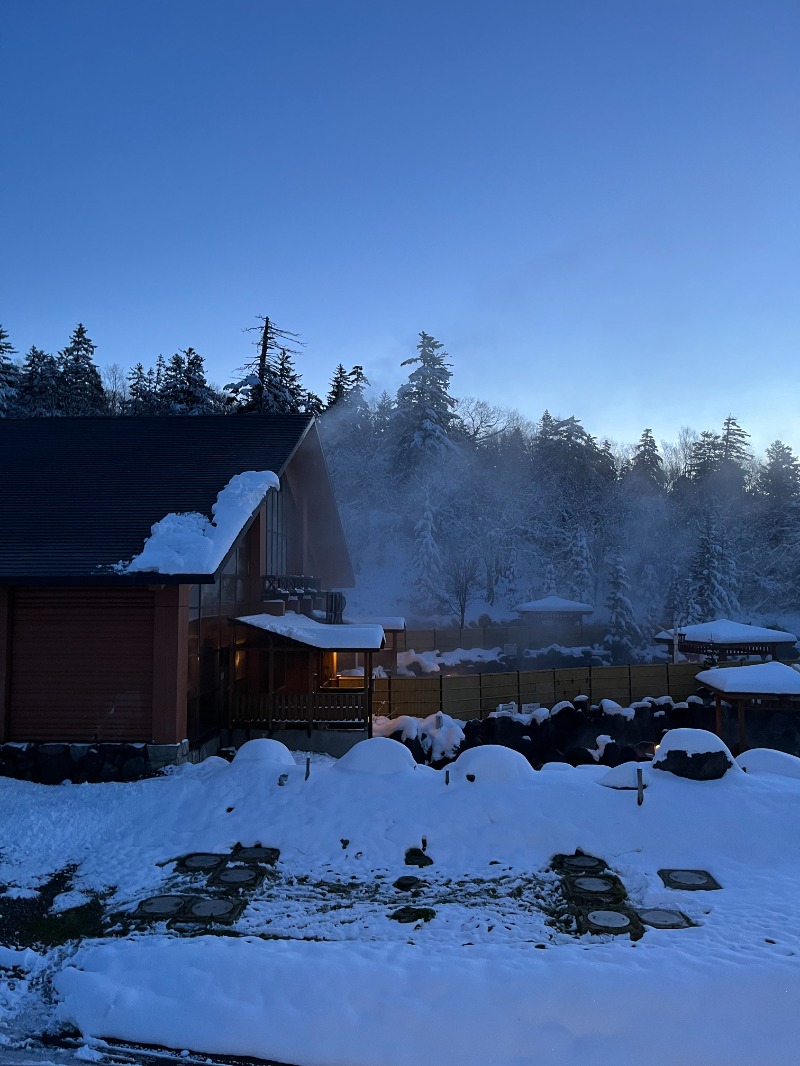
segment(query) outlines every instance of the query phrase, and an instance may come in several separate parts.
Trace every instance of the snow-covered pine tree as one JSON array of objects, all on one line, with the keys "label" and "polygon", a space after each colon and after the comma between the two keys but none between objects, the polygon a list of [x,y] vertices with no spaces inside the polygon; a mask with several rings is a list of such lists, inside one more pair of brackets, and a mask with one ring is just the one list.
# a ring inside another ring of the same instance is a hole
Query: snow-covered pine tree
[{"label": "snow-covered pine tree", "polygon": [[143,365],[140,361],[130,371],[128,375],[128,394],[125,409],[126,414],[135,416],[146,415],[151,415],[159,412],[160,402],[155,390],[155,373],[153,369],[145,370]]},{"label": "snow-covered pine tree", "polygon": [[543,578],[543,597],[557,596],[559,591],[555,565],[551,562],[548,562],[545,567]]},{"label": "snow-covered pine tree", "polygon": [[413,572],[413,583],[412,602],[416,611],[424,616],[436,613],[441,601],[442,571],[442,557],[437,541],[436,526],[430,496],[426,496],[420,515],[414,526],[412,566]]},{"label": "snow-covered pine tree", "polygon": [[625,566],[620,553],[613,553],[611,557],[608,582],[608,595],[606,603],[610,616],[608,632],[604,638],[604,644],[610,650],[612,662],[619,664],[636,662],[638,658],[638,649],[643,645],[643,635],[636,621],[632,605],[628,595],[630,587]]},{"label": "snow-covered pine tree", "polygon": [[70,338],[70,343],[59,353],[58,362],[60,373],[60,407],[63,414],[70,416],[100,415],[106,413],[105,394],[100,374],[93,358],[96,347],[89,338],[86,329],[82,323],[78,323]]},{"label": "snow-covered pine tree", "polygon": [[166,413],[173,414],[185,413],[186,409],[185,401],[186,397],[186,361],[184,355],[180,352],[175,352],[166,364],[162,374],[159,394],[159,398]]},{"label": "snow-covered pine tree", "polygon": [[8,417],[18,412],[18,392],[20,381],[20,370],[12,358],[16,351],[9,339],[7,331],[0,324],[0,417]]},{"label": "snow-covered pine tree", "polygon": [[705,517],[696,548],[690,567],[690,584],[686,618],[686,624],[696,624],[711,621],[720,617],[726,617],[730,612],[730,600],[724,585],[722,562],[722,549],[718,525],[715,516],[709,513]]},{"label": "snow-covered pine tree", "polygon": [[283,395],[281,402],[282,408],[282,413],[300,413],[302,407],[305,394],[300,378],[295,369],[291,351],[286,348],[282,348],[276,361],[275,374],[278,388]]},{"label": "snow-covered pine tree", "polygon": [[399,439],[402,458],[407,463],[416,464],[427,458],[434,459],[453,448],[449,432],[454,416],[455,400],[449,393],[451,374],[443,345],[425,332],[421,332],[416,355],[402,362],[401,366],[415,366],[406,383],[397,390],[396,415],[400,428]]},{"label": "snow-covered pine tree", "polygon": [[641,617],[643,622],[640,627],[643,637],[643,647],[650,647],[656,634],[662,630],[661,613],[661,590],[657,572],[652,564],[646,563],[643,568],[639,589],[642,605]]},{"label": "snow-covered pine tree", "polygon": [[570,530],[568,553],[566,593],[577,602],[591,603],[594,585],[594,577],[591,556],[585,532],[582,526],[574,525]]},{"label": "snow-covered pine tree", "polygon": [[689,462],[688,476],[695,482],[703,481],[719,471],[722,463],[723,443],[719,435],[709,431],[703,431],[697,440],[692,444]]},{"label": "snow-covered pine tree", "polygon": [[221,405],[220,399],[214,389],[208,384],[203,356],[190,346],[182,352],[185,362],[184,395],[184,402],[187,414],[211,414],[218,413]]},{"label": "snow-covered pine tree", "polygon": [[20,375],[17,398],[20,413],[27,417],[43,417],[52,416],[59,413],[60,405],[61,383],[58,365],[56,358],[33,345],[25,356]]},{"label": "snow-covered pine tree", "polygon": [[631,461],[630,470],[642,484],[655,488],[663,488],[665,481],[662,459],[650,429],[646,428],[642,434]]},{"label": "snow-covered pine tree", "polygon": [[[296,398],[286,384],[293,367],[290,360],[287,366],[287,358],[299,353],[294,345],[299,343],[297,334],[278,328],[268,316],[258,316],[262,325],[249,328],[258,332],[259,338],[257,342],[258,354],[238,369],[244,377],[225,386],[225,390],[231,397],[238,413],[286,413],[291,410]],[[284,368],[281,377],[278,367],[279,358],[283,360]],[[275,353],[280,353],[280,357],[276,359]],[[304,393],[300,387],[300,397]]]}]

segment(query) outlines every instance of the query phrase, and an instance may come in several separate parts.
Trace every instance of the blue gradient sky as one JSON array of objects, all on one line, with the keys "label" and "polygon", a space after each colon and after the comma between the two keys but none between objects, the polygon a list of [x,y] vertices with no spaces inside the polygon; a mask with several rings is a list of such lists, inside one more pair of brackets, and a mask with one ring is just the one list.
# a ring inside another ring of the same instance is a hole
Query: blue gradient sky
[{"label": "blue gradient sky", "polygon": [[528,414],[576,414],[595,435],[633,441],[649,425],[658,438],[675,438],[681,425],[715,430],[732,411],[762,449],[777,437],[800,449],[797,372],[800,331],[800,6],[796,0],[392,0],[135,0],[5,0],[0,11],[0,318],[21,353],[33,343],[56,352],[80,319],[96,343],[99,364],[145,362],[192,344],[205,355],[212,380],[222,385],[252,352],[243,329],[264,311],[306,341],[299,367],[308,386],[324,393],[335,364],[362,363],[375,386],[396,389],[421,329],[436,335],[451,354],[456,395],[477,395]]}]

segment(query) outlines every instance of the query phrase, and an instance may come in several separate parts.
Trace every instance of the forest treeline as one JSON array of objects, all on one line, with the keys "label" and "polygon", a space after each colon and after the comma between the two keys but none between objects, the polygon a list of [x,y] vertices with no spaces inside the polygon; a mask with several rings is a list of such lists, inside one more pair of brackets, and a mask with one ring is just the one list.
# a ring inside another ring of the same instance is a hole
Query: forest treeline
[{"label": "forest treeline", "polygon": [[147,368],[140,362],[127,372],[116,365],[99,370],[94,359],[96,349],[82,324],[55,357],[33,346],[21,359],[0,326],[0,416],[245,414],[252,411],[317,413],[334,485],[357,569],[383,568],[395,578],[395,599],[416,619],[463,619],[481,609],[507,614],[520,601],[553,593],[591,604],[609,619],[608,645],[614,660],[631,661],[645,654],[658,627],[723,617],[773,617],[798,610],[800,571],[800,463],[790,447],[776,440],[760,458],[749,449],[747,432],[732,414],[716,430],[681,429],[677,440],[657,442],[645,426],[637,443],[597,441],[575,416],[557,417],[545,411],[537,421],[478,399],[451,395],[451,362],[441,343],[425,332],[406,361],[407,378],[394,395],[367,396],[368,380],[361,365],[335,367],[324,399],[306,389],[295,366],[298,338],[263,317],[255,328],[255,355],[222,390],[208,383],[202,356],[190,347]]}]

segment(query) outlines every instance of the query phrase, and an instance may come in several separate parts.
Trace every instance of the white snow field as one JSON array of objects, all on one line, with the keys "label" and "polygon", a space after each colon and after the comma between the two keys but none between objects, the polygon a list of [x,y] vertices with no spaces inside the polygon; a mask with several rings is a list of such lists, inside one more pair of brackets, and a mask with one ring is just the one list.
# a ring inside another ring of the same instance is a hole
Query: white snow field
[{"label": "white snow field", "polygon": [[[106,1041],[115,1039],[209,1055],[246,1055],[306,1066],[517,1066],[550,1063],[560,1066],[787,1066],[798,1062],[796,1022],[800,993],[800,783],[797,759],[757,755],[716,781],[688,781],[643,763],[643,804],[623,773],[554,763],[535,773],[515,751],[490,747],[468,751],[445,772],[415,765],[401,744],[380,737],[363,743],[338,762],[293,760],[277,742],[254,742],[229,763],[217,758],[139,783],[43,786],[0,778],[0,904],[35,896],[59,870],[76,868],[56,907],[72,907],[102,892],[108,926],[99,937],[48,949],[0,948],[0,1061],[15,1061],[27,1036],[70,1025],[81,1033],[76,1061],[105,1061]],[[204,876],[178,872],[172,860],[196,851],[228,855],[236,845],[280,848],[280,858],[260,885],[243,895],[247,905],[232,926],[174,928],[161,921],[131,922],[132,911],[147,896],[180,892],[213,896]],[[626,886],[630,907],[679,910],[695,924],[687,928],[647,928],[640,939],[577,932],[570,924],[551,858],[578,850],[602,858]],[[710,892],[666,888],[659,869],[707,870],[722,887]],[[409,848],[418,848],[433,865],[406,866]],[[389,918],[405,905],[421,908],[409,923]],[[424,882],[411,892],[393,885],[404,874]],[[698,736],[693,751],[715,750]]]}]

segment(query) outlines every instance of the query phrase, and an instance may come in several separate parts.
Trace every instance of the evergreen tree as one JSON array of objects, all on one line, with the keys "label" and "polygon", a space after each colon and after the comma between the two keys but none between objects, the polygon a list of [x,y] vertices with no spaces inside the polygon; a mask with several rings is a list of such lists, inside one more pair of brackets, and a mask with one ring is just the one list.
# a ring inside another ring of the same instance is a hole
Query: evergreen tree
[{"label": "evergreen tree", "polygon": [[643,621],[641,627],[644,647],[650,647],[656,634],[661,630],[660,610],[661,602],[659,579],[654,566],[649,563],[644,565],[640,586],[640,591],[643,609]]},{"label": "evergreen tree", "polygon": [[434,516],[430,496],[427,495],[420,515],[414,527],[412,567],[413,571],[413,588],[412,601],[415,608],[421,615],[429,615],[435,613],[441,598],[442,572],[442,558],[437,542]]},{"label": "evergreen tree", "polygon": [[5,329],[0,324],[0,417],[7,417],[16,413],[18,409],[18,394],[20,383],[20,370],[11,358],[16,352]]},{"label": "evergreen tree", "polygon": [[125,409],[126,414],[137,416],[152,415],[162,413],[162,404],[155,385],[155,372],[152,367],[146,372],[143,365],[140,361],[133,367],[128,376],[128,396]]},{"label": "evergreen tree", "polygon": [[58,364],[53,356],[32,345],[25,357],[20,375],[17,399],[20,413],[28,417],[46,417],[58,414],[60,409],[61,382]]},{"label": "evergreen tree", "polygon": [[548,562],[545,567],[543,579],[543,596],[545,597],[558,595],[559,590],[557,581],[555,565],[551,562]]},{"label": "evergreen tree", "polygon": [[665,481],[663,462],[650,429],[646,428],[643,432],[632,459],[630,469],[639,481],[654,488],[663,488]]},{"label": "evergreen tree", "polygon": [[720,457],[722,462],[742,468],[749,457],[749,451],[747,443],[750,435],[740,427],[736,418],[729,414],[723,425],[723,429],[720,439]]},{"label": "evergreen tree", "polygon": [[686,621],[688,625],[711,621],[717,618],[728,616],[731,612],[731,603],[724,585],[723,564],[723,554],[718,525],[714,515],[708,514],[705,519],[690,567],[690,585]]},{"label": "evergreen tree", "polygon": [[184,395],[184,402],[187,414],[209,414],[216,413],[219,409],[219,399],[213,388],[207,383],[203,356],[190,347],[182,352],[185,362]]},{"label": "evergreen tree", "polygon": [[706,480],[719,471],[722,463],[723,443],[720,436],[709,431],[703,431],[698,438],[692,445],[690,454],[688,475],[693,482],[700,482]]},{"label": "evergreen tree", "polygon": [[442,344],[423,331],[417,346],[418,355],[402,362],[401,366],[415,366],[406,383],[397,392],[396,414],[400,423],[400,447],[407,461],[418,462],[425,458],[433,458],[452,448],[450,433],[455,401],[448,393],[451,375]]},{"label": "evergreen tree", "polygon": [[605,646],[610,650],[612,662],[618,664],[636,662],[638,657],[636,650],[643,645],[643,635],[636,621],[631,602],[628,596],[630,585],[622,558],[617,552],[611,556],[609,578],[609,590],[606,604],[610,614],[609,630],[604,639]]},{"label": "evergreen tree", "polygon": [[347,395],[349,388],[349,378],[344,366],[339,362],[330,383],[329,390],[326,400],[326,407],[330,408],[341,402]]},{"label": "evergreen tree", "polygon": [[60,372],[60,409],[63,414],[71,416],[97,415],[106,413],[105,398],[101,377],[93,358],[96,347],[89,338],[85,327],[80,322],[71,335],[69,345],[59,353],[58,361]]},{"label": "evergreen tree", "polygon": [[[239,413],[286,413],[294,409],[304,394],[297,379],[296,387],[292,379],[294,372],[291,356],[298,354],[297,343],[297,334],[278,328],[268,316],[259,316],[261,326],[250,328],[258,331],[259,337],[257,342],[258,354],[240,368],[245,377],[224,387],[233,400]],[[277,359],[275,353],[280,353]]]},{"label": "evergreen tree", "polygon": [[593,592],[594,578],[591,557],[584,529],[579,525],[573,525],[569,541],[567,570],[568,568],[567,589],[568,595],[576,601],[591,604]]},{"label": "evergreen tree", "polygon": [[166,413],[174,414],[185,413],[186,409],[186,360],[182,353],[176,352],[168,361],[160,375],[159,399]]}]

